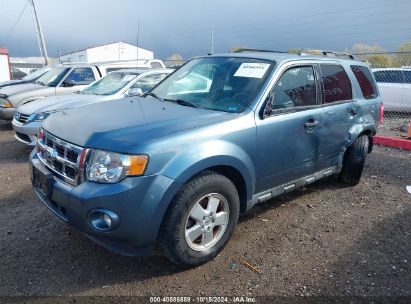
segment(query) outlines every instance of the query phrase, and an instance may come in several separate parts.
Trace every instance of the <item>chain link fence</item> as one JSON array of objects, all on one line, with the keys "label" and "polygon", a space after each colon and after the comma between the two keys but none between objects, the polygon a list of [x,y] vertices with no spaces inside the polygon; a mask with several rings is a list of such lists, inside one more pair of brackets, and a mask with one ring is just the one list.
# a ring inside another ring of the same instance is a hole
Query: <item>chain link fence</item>
[{"label": "chain link fence", "polygon": [[399,137],[407,137],[408,124],[411,120],[411,51],[407,52],[389,52],[367,53],[355,54],[356,58],[367,62],[372,68],[382,99],[384,106],[384,121],[379,128],[379,134],[384,136]]}]

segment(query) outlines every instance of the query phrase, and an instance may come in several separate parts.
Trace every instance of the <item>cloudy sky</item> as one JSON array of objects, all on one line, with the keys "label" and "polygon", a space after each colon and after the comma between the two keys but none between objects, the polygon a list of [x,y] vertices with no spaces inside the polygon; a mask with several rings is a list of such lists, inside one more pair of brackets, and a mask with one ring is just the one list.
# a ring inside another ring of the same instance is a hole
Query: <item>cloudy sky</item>
[{"label": "cloudy sky", "polygon": [[[140,25],[140,46],[154,51],[157,58],[163,59],[174,53],[180,53],[185,58],[208,53],[211,47],[211,28],[214,29],[214,52],[226,52],[229,48],[237,46],[281,50],[285,50],[292,47],[303,48],[341,50],[352,47],[355,43],[378,44],[390,51],[396,50],[401,43],[411,40],[411,0],[347,0],[343,1],[297,0],[282,1],[264,0],[210,0],[206,1],[186,0],[161,1],[157,0],[35,0],[42,25],[49,56],[56,56],[59,50],[63,53],[91,46],[117,41],[123,41],[136,44],[138,20]],[[39,56],[39,51],[33,19],[31,6],[26,4],[28,0],[0,0],[0,47],[7,47],[13,56]]]}]

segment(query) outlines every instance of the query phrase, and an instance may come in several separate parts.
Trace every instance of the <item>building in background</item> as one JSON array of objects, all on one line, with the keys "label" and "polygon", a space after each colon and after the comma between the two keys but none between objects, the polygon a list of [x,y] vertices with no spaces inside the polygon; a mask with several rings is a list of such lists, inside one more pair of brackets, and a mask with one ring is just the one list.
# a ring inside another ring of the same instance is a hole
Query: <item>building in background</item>
[{"label": "building in background", "polygon": [[[25,74],[29,74],[43,67],[44,65],[44,57],[10,57],[10,63],[11,67],[15,70],[19,70]],[[49,58],[50,62],[53,62],[53,58]]]},{"label": "building in background", "polygon": [[5,48],[0,48],[0,82],[3,81],[7,81],[11,79],[10,67],[9,56],[8,50]]},{"label": "building in background", "polygon": [[76,51],[60,56],[60,62],[102,62],[109,61],[140,60],[154,59],[154,52],[123,42],[116,42],[112,43],[94,47],[90,47],[85,49]]}]

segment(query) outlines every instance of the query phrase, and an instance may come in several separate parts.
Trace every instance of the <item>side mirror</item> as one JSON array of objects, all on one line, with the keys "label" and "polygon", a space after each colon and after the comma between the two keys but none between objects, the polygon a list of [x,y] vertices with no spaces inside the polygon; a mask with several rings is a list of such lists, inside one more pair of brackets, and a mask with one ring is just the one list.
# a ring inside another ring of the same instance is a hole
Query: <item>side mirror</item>
[{"label": "side mirror", "polygon": [[128,98],[129,97],[134,96],[139,96],[143,95],[144,92],[143,92],[141,88],[130,88],[127,93]]},{"label": "side mirror", "polygon": [[64,87],[72,87],[76,85],[76,82],[73,80],[66,80],[62,83]]}]

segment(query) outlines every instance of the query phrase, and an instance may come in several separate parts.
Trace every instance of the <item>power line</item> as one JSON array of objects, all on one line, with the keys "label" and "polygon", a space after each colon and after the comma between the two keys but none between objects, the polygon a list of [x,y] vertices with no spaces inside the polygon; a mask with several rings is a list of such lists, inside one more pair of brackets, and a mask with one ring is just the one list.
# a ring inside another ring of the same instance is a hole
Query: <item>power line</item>
[{"label": "power line", "polygon": [[[390,2],[389,4],[385,4],[368,6],[356,7],[351,9],[341,10],[330,12],[325,12],[307,15],[305,15],[297,17],[298,20],[322,16],[339,15],[343,13],[363,11],[361,10],[367,10],[384,7],[391,7],[396,4],[407,3],[411,3],[407,0],[405,1]],[[237,25],[235,25],[236,28],[241,27],[247,27],[251,25],[262,24],[277,22],[281,21],[290,22],[290,18],[288,17],[283,17],[285,18],[274,19],[265,21],[261,21],[248,23],[244,23]],[[344,15],[344,18],[347,19],[346,15]],[[332,18],[333,21],[336,18]]]},{"label": "power line", "polygon": [[[362,26],[366,26],[374,24],[381,24],[381,20],[374,22],[369,22],[365,23],[363,22],[365,17],[376,17],[381,15],[383,16],[388,14],[383,13],[381,14],[371,14],[350,18],[350,21],[357,19],[360,19],[361,23],[355,24],[350,23],[338,26],[333,25],[332,29],[341,28],[346,28]],[[326,23],[326,20],[316,20],[318,21],[299,23],[294,23],[293,26],[298,28],[296,29],[287,31],[279,30],[279,34],[287,34],[297,32],[301,32],[302,30],[307,31],[306,26],[310,24],[318,24],[316,23],[322,24]],[[245,29],[236,33],[237,35],[238,33],[242,34],[245,32],[259,32],[263,30],[269,29],[273,29],[273,27],[263,27],[251,29]],[[401,19],[397,19],[393,20],[393,23],[397,23],[403,21],[409,21],[411,18],[405,18]],[[343,17],[339,18],[333,18],[331,22],[335,22],[337,20],[347,20],[347,17]],[[230,32],[224,31],[222,32],[222,36],[226,36],[230,35]],[[317,29],[315,28],[309,30],[324,30],[324,26]],[[255,35],[251,33],[247,35]],[[384,22],[385,25],[389,22]],[[236,32],[231,31],[232,34]]]},{"label": "power line", "polygon": [[[272,35],[280,35],[293,33],[298,32],[308,32],[307,25],[309,24],[320,23],[326,23],[323,21],[315,21],[313,22],[297,23],[293,23],[293,27],[298,28],[291,30],[285,31],[273,26],[255,28],[251,28],[237,31],[227,31],[223,30],[215,31],[215,36],[219,38],[226,38],[228,39],[234,36],[240,36],[243,38],[252,36],[253,38],[256,34],[260,34],[262,31],[269,30],[275,30],[269,33]],[[350,28],[362,26],[366,26],[374,24],[381,24],[381,20],[377,20],[379,21],[364,24],[363,22],[356,24],[351,23],[339,26],[333,26],[333,30],[337,28]],[[360,16],[352,17],[349,22],[358,19],[361,21],[366,17],[371,17],[384,16],[388,14],[386,13],[378,14],[372,14]],[[200,36],[196,35],[195,37],[183,39],[186,41],[192,41],[203,40],[206,36]],[[389,23],[394,23],[396,24],[401,21],[408,21],[410,18],[404,18],[402,19],[393,19],[392,22],[384,22],[384,26]],[[308,30],[311,31],[319,30],[324,31],[324,26],[319,28],[312,28]],[[331,21],[335,23],[335,21],[339,18],[335,18]],[[348,18],[343,17],[339,19],[345,20]],[[279,32],[276,34],[276,30]],[[245,32],[250,32],[246,34]]]},{"label": "power line", "polygon": [[11,37],[14,32],[14,31],[22,17],[25,10],[29,2],[30,1],[26,1],[26,2],[23,8],[20,12],[16,20],[13,25],[9,34],[5,40],[4,45],[7,45],[7,43]]},{"label": "power line", "polygon": [[[334,21],[339,19],[343,20],[347,20],[347,14],[339,18],[333,17],[331,16],[336,15],[341,15],[342,13],[355,12],[366,10],[371,10],[376,8],[387,7],[387,6],[392,7],[397,4],[408,3],[410,1],[399,1],[395,2],[390,2],[389,4],[385,4],[368,6],[357,7],[350,9],[336,11],[330,12],[325,12],[307,15],[300,16],[293,20],[293,26],[296,25],[295,21],[301,21],[301,19],[311,18],[316,17],[330,17],[324,20],[328,20]],[[278,22],[285,22],[289,24],[290,20],[289,16],[284,18],[275,18],[268,20],[249,23],[233,24],[229,26],[220,27],[216,26],[214,28],[216,33],[219,32],[232,33],[248,31],[261,29],[262,28],[252,29],[248,28],[254,25],[260,25],[267,24],[262,29],[274,26],[278,26]],[[185,37],[192,36],[199,37],[200,33],[204,33],[206,36],[209,31],[209,28],[202,29],[197,29],[190,32],[186,32],[182,35],[178,34],[173,34],[169,35],[170,38],[179,37]],[[387,15],[386,11],[381,13],[372,13],[372,14],[356,16],[349,18],[350,20],[360,18],[371,16]],[[305,25],[308,24],[325,22],[323,20],[316,20],[308,23],[306,22],[301,22],[299,23]],[[228,28],[234,28],[230,31],[227,31]],[[398,11],[399,13],[404,11],[403,9]],[[244,27],[248,27],[246,29],[239,29]]]},{"label": "power line", "polygon": [[[295,39],[299,37],[305,37],[309,34],[313,35],[322,34],[323,28],[312,28],[314,29],[298,30],[291,31],[267,32],[263,35],[268,36],[275,36],[276,39],[282,38],[289,39],[290,34],[294,34],[291,38]],[[381,24],[381,22],[373,22],[375,23],[359,24],[352,24],[344,26],[333,27],[333,31],[336,29],[355,29],[357,30],[355,34],[360,35],[369,32],[358,31],[359,28],[365,26]],[[375,31],[374,29],[371,33],[380,34],[378,33],[395,30],[401,31],[402,30],[408,31],[409,27],[402,29],[397,28],[399,27],[389,28],[386,27],[382,30]],[[327,35],[325,36],[330,36],[339,35],[337,36],[346,35],[353,35],[353,33],[349,33],[342,33]],[[243,39],[251,37],[255,37],[255,34],[249,34],[247,35],[241,35],[242,40]],[[219,39],[229,39],[230,37],[225,35],[219,36],[221,35],[215,35]],[[411,20],[411,18],[407,18],[400,20],[396,21],[407,21]]]}]

